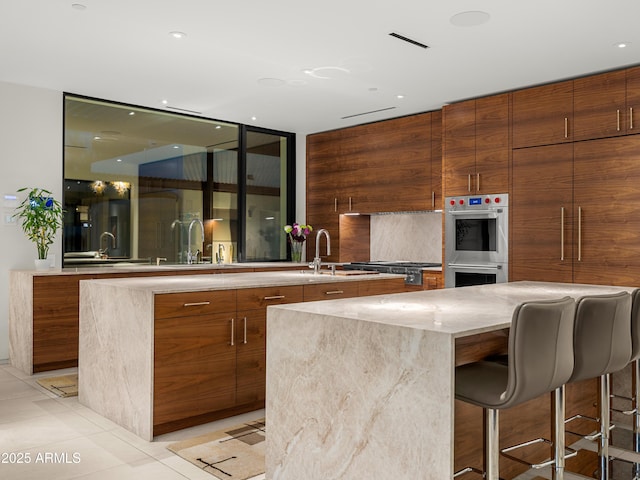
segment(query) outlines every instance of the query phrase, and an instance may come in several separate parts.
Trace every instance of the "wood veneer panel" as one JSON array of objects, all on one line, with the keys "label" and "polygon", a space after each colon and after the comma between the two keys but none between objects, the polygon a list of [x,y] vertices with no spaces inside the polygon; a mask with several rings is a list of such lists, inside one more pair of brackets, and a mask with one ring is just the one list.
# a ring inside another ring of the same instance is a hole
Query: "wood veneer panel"
[{"label": "wood veneer panel", "polygon": [[344,298],[357,297],[359,294],[358,282],[342,282],[338,283],[304,285],[304,302]]},{"label": "wood veneer panel", "polygon": [[[296,285],[294,286],[280,286],[242,289],[237,289],[237,303],[238,309],[246,310],[261,309],[268,307],[270,305],[277,305],[281,304],[303,302],[303,285]],[[304,282],[304,278],[301,274],[300,282]]]},{"label": "wood veneer panel", "polygon": [[223,313],[163,319],[157,319],[154,323],[154,352],[153,419],[154,425],[161,424],[234,406],[235,402],[236,374],[236,346],[231,345],[232,319],[234,315]]},{"label": "wood veneer panel", "polygon": [[626,74],[625,69],[613,72],[588,76],[574,80],[574,141],[594,139],[606,137],[624,135],[626,131],[626,113],[625,109],[626,97]]},{"label": "wood veneer panel", "polygon": [[573,138],[573,80],[515,91],[512,96],[512,147],[515,148],[571,142]]},{"label": "wood veneer panel", "polygon": [[[236,338],[237,352],[237,367],[236,404],[240,405],[265,401],[266,383],[266,308],[254,310],[238,312],[238,325]],[[246,344],[244,325],[246,320]]]},{"label": "wood veneer panel", "polygon": [[[341,215],[340,218],[339,228],[341,233],[339,240],[340,258],[340,262],[370,261],[370,216],[353,216]],[[320,251],[322,255],[324,251],[322,247],[325,245],[322,242]],[[312,259],[315,253],[308,255],[308,259]],[[332,251],[335,242],[332,241]]]},{"label": "wood veneer panel", "polygon": [[364,296],[378,295],[396,293],[402,293],[406,292],[404,279],[400,278],[396,279],[367,280],[358,282],[359,286],[359,296],[363,297]]},{"label": "wood veneer panel", "polygon": [[154,300],[154,315],[156,319],[199,315],[222,312],[235,312],[236,308],[236,290],[218,290],[214,291],[207,291],[161,294],[155,295]]}]

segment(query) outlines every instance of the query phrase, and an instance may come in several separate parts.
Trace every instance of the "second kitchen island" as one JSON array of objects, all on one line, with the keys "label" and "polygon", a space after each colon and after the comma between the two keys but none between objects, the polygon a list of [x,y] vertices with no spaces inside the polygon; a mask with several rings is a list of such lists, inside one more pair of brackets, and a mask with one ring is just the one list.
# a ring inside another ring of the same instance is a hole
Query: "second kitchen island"
[{"label": "second kitchen island", "polygon": [[[482,409],[454,401],[454,366],[491,353],[504,353],[514,308],[521,302],[630,291],[629,287],[619,287],[531,282],[515,282],[393,295],[270,307],[268,315],[266,479],[271,480],[324,480],[451,479],[455,469],[468,465],[482,467]],[[522,440],[537,437],[539,429],[548,430],[550,422],[548,395],[505,411],[505,434],[524,435]],[[591,416],[595,397],[595,380],[568,385],[567,396],[567,417],[576,409]],[[511,478],[525,469],[519,463],[513,470],[505,469],[503,478]],[[509,431],[508,422],[516,426]]]}]

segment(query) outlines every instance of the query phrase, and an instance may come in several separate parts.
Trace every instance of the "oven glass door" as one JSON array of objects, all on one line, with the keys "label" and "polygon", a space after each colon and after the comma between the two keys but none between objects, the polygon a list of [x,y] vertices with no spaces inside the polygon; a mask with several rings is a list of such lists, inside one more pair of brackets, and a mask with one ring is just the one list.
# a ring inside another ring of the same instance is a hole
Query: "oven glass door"
[{"label": "oven glass door", "polygon": [[474,213],[470,212],[447,212],[445,220],[446,226],[445,239],[445,254],[447,263],[506,263],[508,259],[507,251],[508,241],[508,215],[506,210],[499,212]]}]

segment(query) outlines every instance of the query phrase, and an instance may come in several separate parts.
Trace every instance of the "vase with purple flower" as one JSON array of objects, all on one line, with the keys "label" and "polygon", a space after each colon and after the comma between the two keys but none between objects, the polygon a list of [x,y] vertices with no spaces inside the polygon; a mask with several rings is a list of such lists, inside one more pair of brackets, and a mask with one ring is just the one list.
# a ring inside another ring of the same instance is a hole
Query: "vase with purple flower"
[{"label": "vase with purple flower", "polygon": [[297,223],[293,223],[293,225],[285,225],[284,230],[288,237],[291,248],[291,258],[293,262],[302,262],[302,252],[304,243],[307,237],[312,231],[313,229],[311,225],[304,225]]}]

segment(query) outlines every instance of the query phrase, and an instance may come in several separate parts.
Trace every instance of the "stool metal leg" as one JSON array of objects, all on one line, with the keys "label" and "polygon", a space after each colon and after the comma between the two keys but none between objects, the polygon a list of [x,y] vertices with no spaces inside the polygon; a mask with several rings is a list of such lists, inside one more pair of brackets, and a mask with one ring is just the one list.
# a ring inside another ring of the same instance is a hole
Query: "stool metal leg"
[{"label": "stool metal leg", "polygon": [[485,439],[485,469],[485,480],[499,480],[499,458],[500,454],[499,439],[499,410],[495,409],[485,409],[484,427]]},{"label": "stool metal leg", "polygon": [[565,410],[565,387],[562,386],[553,392],[553,402],[552,402],[554,413],[553,431],[554,455],[554,465],[552,469],[552,480],[564,480],[565,456],[565,432],[564,428]]},{"label": "stool metal leg", "polygon": [[600,376],[600,442],[598,454],[600,469],[600,480],[609,480],[609,446],[610,424],[610,373]]},{"label": "stool metal leg", "polygon": [[[640,406],[640,360],[635,360],[632,364],[632,391],[633,403],[632,407],[634,410],[633,417],[633,451],[640,454],[640,414],[639,410]],[[633,467],[633,480],[640,480],[640,464],[635,463]]]}]

